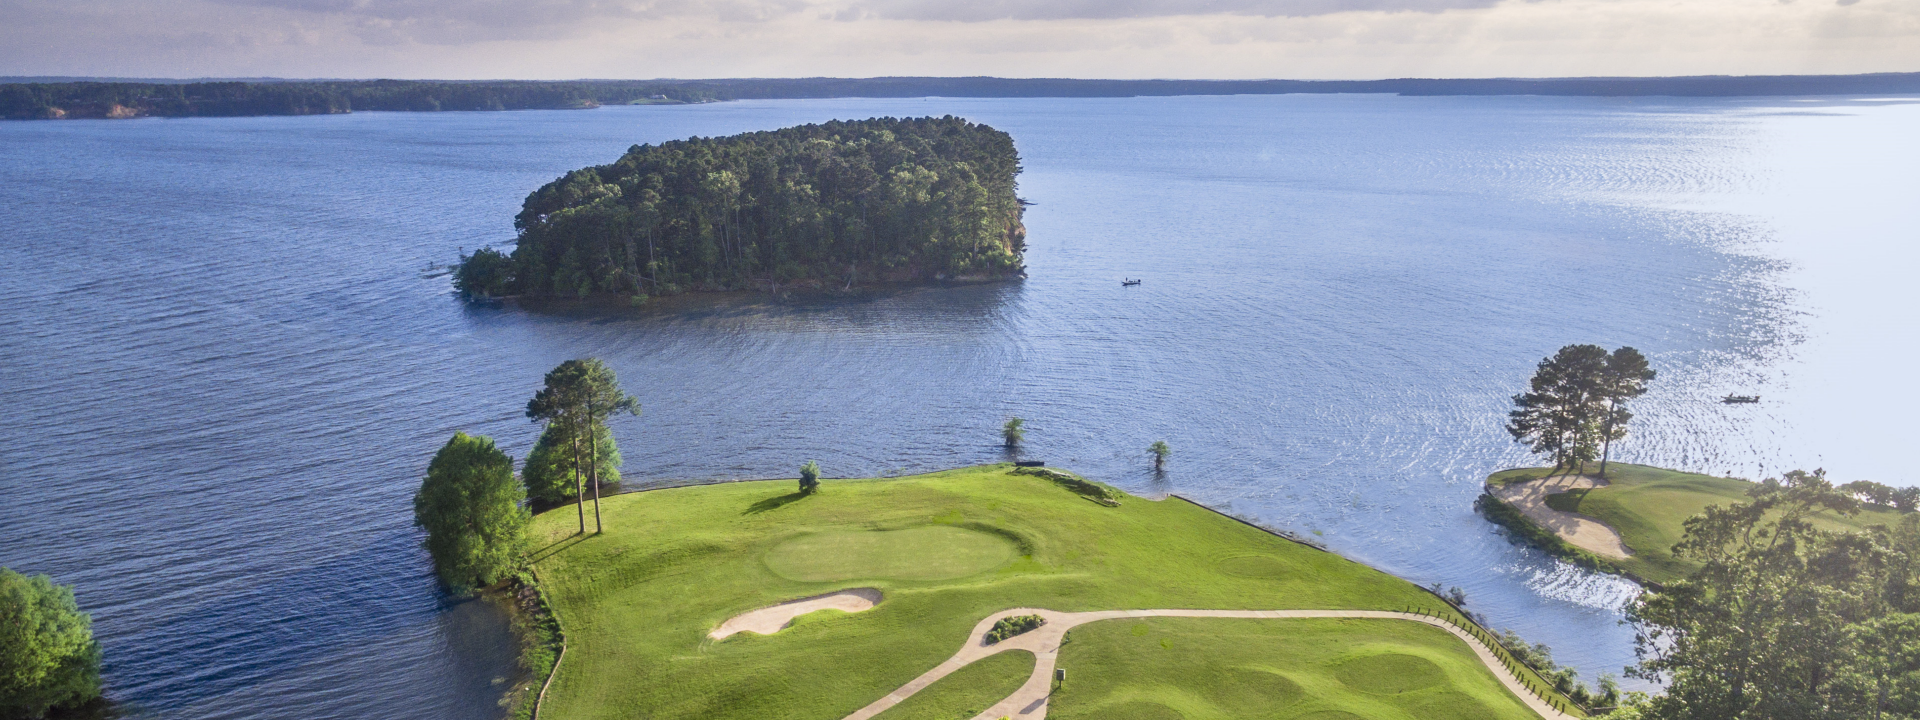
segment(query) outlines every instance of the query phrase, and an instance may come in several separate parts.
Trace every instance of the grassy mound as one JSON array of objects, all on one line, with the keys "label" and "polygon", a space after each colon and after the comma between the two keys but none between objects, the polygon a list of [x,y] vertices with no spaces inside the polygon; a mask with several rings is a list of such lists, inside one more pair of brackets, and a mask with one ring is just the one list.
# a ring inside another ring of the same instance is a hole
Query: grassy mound
[{"label": "grassy mound", "polygon": [[[1661,584],[1683,578],[1698,568],[1697,564],[1674,556],[1671,549],[1684,537],[1684,521],[1712,505],[1728,505],[1747,501],[1753,482],[1621,463],[1609,463],[1609,486],[1546,496],[1546,503],[1553,509],[1581,514],[1600,520],[1617,530],[1633,556],[1611,562],[1625,571]],[[1816,517],[1815,523],[1829,529],[1857,530],[1873,524],[1896,525],[1901,515],[1896,511],[1870,509],[1850,518],[1829,514]],[[1489,477],[1488,485],[1499,485],[1545,477],[1549,468],[1526,468],[1501,471]]]},{"label": "grassy mound", "polygon": [[1391,620],[1270,620],[1153,618],[1094,623],[1074,629],[1058,660],[1068,677],[1049,705],[1049,717],[1063,720],[1123,718],[1271,718],[1278,720],[1365,718],[1376,720],[1488,720],[1538,718],[1502,687],[1494,676],[1452,634],[1429,626]]},{"label": "grassy mound", "polygon": [[[652,491],[603,499],[606,533],[579,537],[570,507],[535,517],[536,561],[546,593],[567,637],[567,651],[541,710],[541,718],[839,718],[886,695],[949,657],[981,618],[1015,606],[1072,611],[1148,608],[1254,608],[1409,609],[1449,615],[1451,608],[1413,584],[1339,557],[1279,538],[1184,501],[1151,502],[1122,495],[1112,507],[1092,502],[1048,478],[1014,474],[999,464],[889,480],[827,480],[816,495],[793,496],[789,482],[749,482]],[[734,614],[848,587],[877,587],[886,599],[860,613],[816,613],[773,635],[740,634],[715,642],[705,634]],[[1014,549],[1004,560],[982,550],[997,543]],[[941,539],[967,538],[943,560]],[[900,569],[940,563],[940,572],[917,574]],[[1450,641],[1460,663],[1472,658],[1464,643]],[[1497,692],[1500,686],[1489,684],[1461,693]],[[1359,648],[1370,642],[1360,635],[1342,647]],[[1204,700],[1214,691],[1199,685],[1192,692]],[[1247,663],[1285,662],[1249,656]],[[1132,714],[1152,718],[1150,707]]]},{"label": "grassy mound", "polygon": [[1015,650],[998,653],[968,665],[916,693],[901,703],[876,716],[875,720],[968,720],[1010,695],[1031,676],[1036,660],[1031,652]]}]

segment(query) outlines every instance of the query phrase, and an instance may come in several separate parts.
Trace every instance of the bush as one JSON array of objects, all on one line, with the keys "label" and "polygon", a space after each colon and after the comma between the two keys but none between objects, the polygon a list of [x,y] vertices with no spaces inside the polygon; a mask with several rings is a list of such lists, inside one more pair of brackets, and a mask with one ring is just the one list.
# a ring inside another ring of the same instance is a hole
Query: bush
[{"label": "bush", "polygon": [[509,577],[523,562],[530,512],[521,506],[526,494],[512,476],[512,459],[497,449],[491,439],[458,433],[435,455],[415,499],[415,524],[427,530],[426,546],[443,581],[457,592],[490,585]]},{"label": "bush", "polygon": [[809,460],[800,467],[799,490],[801,494],[811,494],[817,491],[819,486],[819,468],[816,461]]},{"label": "bush", "polygon": [[1041,467],[1020,467],[1011,471],[1015,474],[1031,475],[1045,478],[1060,486],[1097,503],[1111,507],[1118,506],[1120,493],[1105,486],[1086,480],[1068,472]]},{"label": "bush", "polygon": [[55,585],[45,574],[31,577],[0,567],[0,717],[39,717],[52,708],[80,706],[100,698],[100,650],[92,635],[89,616],[79,610],[70,587]]},{"label": "bush", "polygon": [[1029,632],[1044,625],[1046,621],[1039,615],[1026,615],[1024,616],[1012,616],[998,620],[985,637],[986,644],[994,644],[1015,636]]}]

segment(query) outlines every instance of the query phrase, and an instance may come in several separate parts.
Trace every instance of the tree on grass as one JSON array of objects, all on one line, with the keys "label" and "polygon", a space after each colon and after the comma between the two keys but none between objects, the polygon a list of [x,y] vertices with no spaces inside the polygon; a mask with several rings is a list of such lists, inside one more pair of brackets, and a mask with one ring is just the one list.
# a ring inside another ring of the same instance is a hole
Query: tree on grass
[{"label": "tree on grass", "polygon": [[[599,462],[588,461],[590,456],[598,454],[598,442],[607,417],[620,412],[639,414],[640,404],[621,390],[613,371],[597,359],[565,361],[545,376],[544,386],[528,404],[526,415],[534,421],[547,423],[550,430],[557,424],[567,446],[572,463],[581,533],[585,533],[584,514],[585,486],[592,488],[596,520],[596,533],[602,530],[599,502]],[[610,434],[606,436],[610,454],[616,452]],[[580,468],[585,470],[585,477],[581,478]]]},{"label": "tree on grass", "polygon": [[557,423],[546,426],[528,457],[522,470],[522,477],[530,498],[549,505],[558,505],[575,498],[575,489],[584,486],[590,474],[602,483],[619,482],[619,469],[622,459],[609,428],[602,426],[596,429],[594,452],[597,464],[591,474],[575,465],[577,457],[572,451],[573,444],[566,427]]},{"label": "tree on grass", "polygon": [[800,467],[799,492],[804,495],[810,495],[818,490],[820,469],[816,461],[808,460]]},{"label": "tree on grass", "polygon": [[1551,455],[1555,471],[1565,468],[1577,469],[1598,455],[1602,416],[1606,408],[1603,381],[1609,355],[1603,348],[1593,345],[1569,345],[1539,363],[1528,392],[1513,396],[1516,409],[1511,412],[1507,429],[1518,442],[1526,443],[1534,452]]},{"label": "tree on grass", "polygon": [[1014,416],[1003,425],[1002,433],[1005,446],[1009,448],[1017,447],[1024,440],[1024,419]]},{"label": "tree on grass", "polygon": [[457,592],[495,584],[520,567],[526,548],[526,531],[531,519],[529,511],[521,506],[526,494],[512,474],[512,459],[496,448],[491,439],[458,433],[431,460],[426,477],[414,499],[416,525],[427,530],[426,546],[443,581]]},{"label": "tree on grass", "polygon": [[1169,446],[1164,440],[1158,440],[1150,445],[1149,450],[1153,457],[1154,465],[1156,471],[1162,469],[1166,460],[1173,453]]},{"label": "tree on grass", "polygon": [[1664,684],[1667,691],[1638,709],[1639,717],[1657,720],[1700,720],[1730,718],[1903,718],[1920,717],[1920,516],[1906,516],[1896,527],[1872,526],[1865,533],[1824,530],[1815,525],[1816,514],[1852,515],[1860,509],[1858,499],[1833,487],[1819,470],[1809,473],[1795,471],[1755,486],[1747,503],[1711,507],[1688,521],[1675,555],[1700,561],[1702,567],[1687,578],[1642,596],[1629,607],[1629,617],[1639,624],[1636,641],[1641,660],[1628,674]]},{"label": "tree on grass", "polygon": [[69,586],[55,585],[47,575],[26,576],[7,568],[0,568],[0,718],[36,718],[55,708],[75,708],[100,698],[100,649],[92,635],[90,616],[80,611]]},{"label": "tree on grass", "polygon": [[1650,382],[1656,375],[1645,357],[1633,347],[1621,347],[1607,356],[1599,381],[1600,395],[1606,405],[1600,424],[1602,446],[1600,476],[1606,477],[1611,442],[1625,437],[1629,421],[1634,416],[1627,410],[1627,402],[1646,393]]}]

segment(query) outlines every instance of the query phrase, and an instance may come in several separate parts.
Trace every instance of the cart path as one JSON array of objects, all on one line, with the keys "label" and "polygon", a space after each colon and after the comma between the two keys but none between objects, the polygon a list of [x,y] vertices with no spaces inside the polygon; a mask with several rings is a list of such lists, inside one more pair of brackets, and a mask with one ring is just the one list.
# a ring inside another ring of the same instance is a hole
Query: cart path
[{"label": "cart path", "polygon": [[769,635],[787,627],[796,617],[824,609],[835,609],[847,612],[860,612],[871,608],[883,598],[881,592],[873,588],[852,588],[782,603],[741,614],[729,619],[708,634],[711,639],[719,640],[743,631]]},{"label": "cart path", "polygon": [[[1006,650],[1027,650],[1035,654],[1036,663],[1029,680],[1011,695],[978,715],[972,720],[997,720],[1005,716],[1017,720],[1041,720],[1046,714],[1053,673],[1062,639],[1068,630],[1086,623],[1112,619],[1152,617],[1271,619],[1323,618],[1344,619],[1397,619],[1423,623],[1449,631],[1467,643],[1507,690],[1546,720],[1574,720],[1574,716],[1558,711],[1530,692],[1498,659],[1494,653],[1467,632],[1443,620],[1419,614],[1388,611],[1352,610],[1204,610],[1176,609],[1100,611],[1072,613],[1033,608],[1016,608],[992,615],[976,624],[964,647],[946,661],[879,700],[847,716],[845,720],[868,720],[949,674],[977,660]],[[1044,626],[993,645],[985,645],[984,636],[1000,618],[1019,615],[1039,615],[1047,620]]]},{"label": "cart path", "polygon": [[1552,477],[1506,484],[1492,488],[1491,492],[1497,498],[1513,506],[1534,522],[1554,532],[1571,544],[1598,555],[1613,559],[1623,559],[1632,555],[1617,531],[1603,522],[1583,515],[1555,510],[1544,502],[1547,495],[1563,493],[1573,489],[1603,487],[1609,485],[1605,480],[1583,475],[1557,475]]}]

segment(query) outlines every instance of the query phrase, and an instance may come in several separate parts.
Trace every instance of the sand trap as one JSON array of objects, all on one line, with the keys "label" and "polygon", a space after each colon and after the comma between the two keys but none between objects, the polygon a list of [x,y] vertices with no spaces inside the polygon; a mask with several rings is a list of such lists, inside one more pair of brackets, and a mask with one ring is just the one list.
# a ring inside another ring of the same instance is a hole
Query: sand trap
[{"label": "sand trap", "polygon": [[1582,488],[1606,487],[1608,482],[1590,476],[1558,475],[1553,477],[1503,485],[1493,488],[1492,493],[1499,499],[1512,505],[1533,521],[1550,530],[1577,547],[1611,559],[1623,559],[1631,555],[1617,531],[1600,521],[1574,513],[1558,511],[1546,505],[1545,496]]},{"label": "sand trap", "polygon": [[853,588],[822,595],[795,600],[755,610],[733,617],[709,633],[709,637],[718,640],[745,631],[765,635],[772,634],[790,625],[795,618],[818,610],[833,609],[849,612],[869,610],[883,598],[881,592],[873,588]]}]

